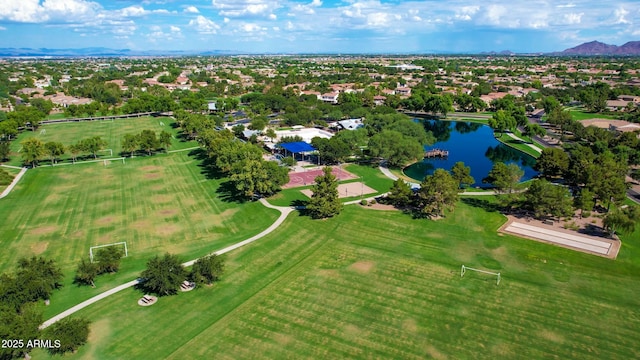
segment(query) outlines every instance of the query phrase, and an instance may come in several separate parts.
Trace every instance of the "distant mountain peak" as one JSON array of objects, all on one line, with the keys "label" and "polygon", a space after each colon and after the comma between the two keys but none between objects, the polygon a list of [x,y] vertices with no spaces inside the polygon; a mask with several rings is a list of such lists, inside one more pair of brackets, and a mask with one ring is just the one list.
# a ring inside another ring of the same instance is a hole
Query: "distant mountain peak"
[{"label": "distant mountain peak", "polygon": [[590,41],[569,49],[564,50],[559,54],[564,55],[621,55],[635,56],[640,55],[640,41],[630,41],[621,46],[612,45],[596,41]]}]

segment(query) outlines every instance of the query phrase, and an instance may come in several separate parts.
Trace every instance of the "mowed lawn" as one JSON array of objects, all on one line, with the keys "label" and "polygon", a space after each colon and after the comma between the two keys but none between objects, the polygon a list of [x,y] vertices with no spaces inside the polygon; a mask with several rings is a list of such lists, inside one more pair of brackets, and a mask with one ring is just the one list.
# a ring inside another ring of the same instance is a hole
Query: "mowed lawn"
[{"label": "mowed lawn", "polygon": [[[118,161],[104,166],[103,162],[54,167],[39,167],[28,171],[7,198],[0,199],[0,239],[2,250],[0,254],[0,271],[14,270],[20,257],[39,255],[55,260],[65,271],[65,287],[53,294],[52,305],[46,308],[45,316],[50,316],[106,289],[138,277],[149,258],[168,252],[182,255],[186,261],[219,249],[254,235],[268,227],[278,217],[278,212],[254,202],[240,203],[223,201],[219,193],[222,180],[206,178],[199,161],[185,152],[127,159],[126,164]],[[77,287],[71,284],[76,265],[82,257],[88,258],[90,246],[126,241],[130,257],[123,259],[121,271],[114,275],[103,275],[96,280],[97,288]]]},{"label": "mowed lawn", "polygon": [[[19,166],[23,164],[20,154],[21,142],[30,137],[36,137],[45,142],[53,141],[60,142],[67,146],[89,137],[98,136],[107,141],[106,149],[112,149],[114,158],[120,156],[122,139],[126,133],[138,134],[143,130],[152,130],[158,134],[163,130],[172,134],[173,138],[170,150],[175,150],[198,146],[195,141],[181,141],[180,129],[176,127],[173,119],[166,117],[142,117],[138,118],[118,119],[111,121],[100,121],[78,122],[42,125],[35,131],[26,131],[21,133],[16,140],[11,143],[12,154],[9,164]],[[102,158],[111,156],[109,151],[103,151],[98,154]],[[61,158],[70,161],[71,156],[68,152]]]},{"label": "mowed lawn", "polygon": [[[640,233],[625,238],[619,259],[615,261],[497,233],[504,219],[483,200],[461,201],[453,215],[439,221],[416,220],[399,212],[364,209],[357,205],[347,206],[342,214],[332,219],[317,221],[293,213],[278,230],[257,242],[227,254],[227,271],[221,283],[171,297],[162,297],[156,305],[144,309],[135,303],[142,293],[130,288],[77,314],[93,320],[89,343],[68,358],[270,359],[277,358],[340,359],[349,358],[422,359],[426,358],[543,359],[628,359],[640,357],[640,326],[638,288],[640,281]],[[496,286],[495,277],[471,272],[460,278],[461,264],[502,272],[502,282]]]}]

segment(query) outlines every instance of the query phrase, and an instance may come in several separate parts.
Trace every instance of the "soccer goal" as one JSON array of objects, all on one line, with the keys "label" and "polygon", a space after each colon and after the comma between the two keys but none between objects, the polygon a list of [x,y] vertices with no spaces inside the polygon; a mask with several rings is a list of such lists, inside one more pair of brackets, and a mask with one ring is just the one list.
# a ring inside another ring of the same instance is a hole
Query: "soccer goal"
[{"label": "soccer goal", "polygon": [[94,258],[94,254],[93,250],[95,249],[107,247],[112,246],[122,246],[124,249],[124,257],[128,257],[128,250],[126,242],[116,242],[118,243],[113,243],[109,244],[94,246],[90,247],[90,252],[89,250],[90,256],[90,262],[92,262],[93,264]]},{"label": "soccer goal", "polygon": [[490,275],[495,275],[497,278],[496,285],[500,285],[499,284],[501,280],[501,276],[500,272],[494,272],[468,267],[464,265],[462,265],[461,270],[461,278],[465,276],[466,270],[469,270],[478,272]]}]

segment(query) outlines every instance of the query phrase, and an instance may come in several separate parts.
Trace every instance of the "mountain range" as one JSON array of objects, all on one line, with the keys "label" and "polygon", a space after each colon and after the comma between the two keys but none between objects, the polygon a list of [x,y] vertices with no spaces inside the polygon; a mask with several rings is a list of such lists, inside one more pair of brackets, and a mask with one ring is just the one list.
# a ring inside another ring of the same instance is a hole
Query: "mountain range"
[{"label": "mountain range", "polygon": [[612,45],[596,41],[591,41],[563,51],[555,54],[562,55],[579,55],[583,56],[604,55],[636,56],[640,55],[640,41],[630,41],[620,46]]},{"label": "mountain range", "polygon": [[[192,55],[213,56],[236,55],[244,55],[249,53],[229,50],[187,51],[175,50],[171,51],[163,50],[145,50],[113,49],[101,47],[92,47],[90,48],[74,48],[60,49],[38,48],[0,48],[0,57],[49,57],[53,58],[66,57],[108,57],[161,56],[185,56]],[[606,44],[598,41],[591,41],[565,50],[560,52],[544,53],[537,53],[534,55],[571,56],[589,56],[608,55],[631,56],[640,56],[640,41],[631,41],[619,46]],[[497,52],[493,51],[480,53],[479,55],[487,55],[508,56],[516,54],[508,50]],[[434,51],[429,53],[446,53]]]}]

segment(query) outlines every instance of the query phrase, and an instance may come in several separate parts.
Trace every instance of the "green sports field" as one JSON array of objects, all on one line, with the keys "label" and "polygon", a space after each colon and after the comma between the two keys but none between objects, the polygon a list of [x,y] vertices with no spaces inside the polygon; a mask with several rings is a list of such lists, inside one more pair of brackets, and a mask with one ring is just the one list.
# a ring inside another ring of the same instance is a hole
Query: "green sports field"
[{"label": "green sports field", "polygon": [[[171,133],[173,137],[170,150],[178,150],[198,146],[195,141],[181,141],[179,129],[171,118],[165,117],[142,117],[138,118],[118,119],[111,121],[98,121],[76,122],[42,125],[35,131],[26,131],[20,134],[17,140],[12,142],[12,149],[10,165],[22,166],[20,154],[21,142],[30,137],[36,137],[45,142],[53,141],[60,142],[67,146],[75,143],[79,140],[95,136],[99,136],[108,142],[105,149],[112,149],[114,158],[120,156],[122,139],[126,133],[137,134],[144,130],[151,130],[159,134],[162,130]],[[98,154],[102,157],[111,157],[109,150]],[[71,155],[67,153],[61,159],[70,159]]]},{"label": "green sports field", "polygon": [[[640,231],[625,237],[616,261],[497,233],[505,218],[494,209],[493,198],[462,198],[454,212],[440,221],[419,220],[397,211],[383,211],[351,205],[335,218],[315,221],[294,211],[274,233],[226,255],[226,272],[221,283],[165,298],[149,308],[136,305],[142,293],[132,287],[73,314],[92,320],[89,343],[65,357],[81,359],[300,358],[370,358],[603,359],[640,358],[640,299],[636,296],[640,281]],[[13,192],[0,202],[1,272],[14,268],[17,258],[37,254],[56,260],[65,272],[65,286],[51,297],[51,305],[44,308],[45,319],[108,289],[136,278],[150,257],[169,251],[189,260],[253,236],[268,227],[279,215],[257,202],[239,203],[228,198],[225,180],[203,169],[198,150],[107,163],[91,163],[30,169]],[[126,240],[131,253],[116,275],[103,275],[96,280],[97,288],[77,287],[71,283],[77,261],[88,253],[88,246]],[[380,192],[390,183],[373,168],[349,167]],[[468,271],[463,279],[459,274],[461,265],[502,272],[502,282],[497,286],[494,277]],[[48,357],[43,350],[33,351],[33,358]]]},{"label": "green sports field", "polygon": [[[46,308],[46,315],[50,316],[113,286],[136,278],[150,257],[167,251],[180,254],[189,260],[249,237],[263,230],[277,218],[279,212],[265,208],[257,203],[240,204],[223,200],[220,192],[222,180],[209,180],[200,165],[200,161],[184,152],[128,159],[125,165],[118,161],[104,166],[103,162],[52,167],[40,167],[28,171],[7,198],[0,199],[0,237],[3,250],[0,254],[0,272],[15,268],[17,259],[23,256],[40,255],[56,260],[65,272],[65,287],[55,295],[51,306]],[[83,256],[88,256],[89,246],[127,241],[130,257],[123,260],[122,269],[115,275],[105,275],[97,279],[95,290],[88,287],[77,288],[71,282],[76,265]]]},{"label": "green sports field", "polygon": [[[500,214],[490,211],[491,204],[473,199],[462,201],[453,215],[441,221],[414,220],[400,212],[364,209],[356,205],[348,206],[340,216],[325,221],[314,221],[295,213],[275,232],[261,240],[227,255],[227,272],[221,283],[163,299],[151,307],[142,309],[136,302],[141,293],[131,288],[81,311],[78,315],[94,320],[90,342],[69,358],[159,358],[182,359],[208,358],[225,359],[254,358],[385,358],[418,359],[423,358],[624,359],[640,357],[637,285],[640,281],[638,233],[626,239],[619,259],[614,261],[510,236],[500,236],[495,232],[504,219]],[[469,272],[460,279],[461,264],[502,272],[502,282],[496,286],[495,277]]]}]

